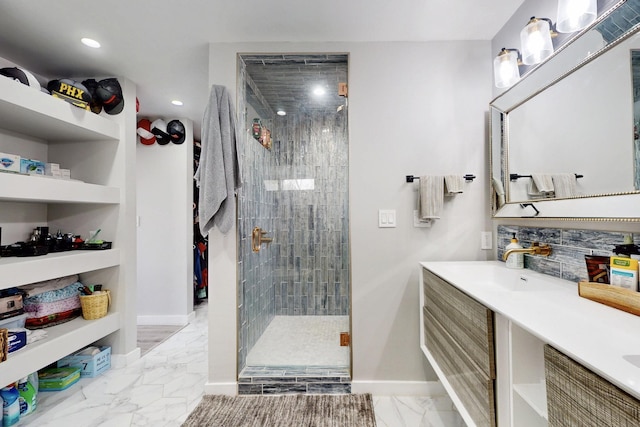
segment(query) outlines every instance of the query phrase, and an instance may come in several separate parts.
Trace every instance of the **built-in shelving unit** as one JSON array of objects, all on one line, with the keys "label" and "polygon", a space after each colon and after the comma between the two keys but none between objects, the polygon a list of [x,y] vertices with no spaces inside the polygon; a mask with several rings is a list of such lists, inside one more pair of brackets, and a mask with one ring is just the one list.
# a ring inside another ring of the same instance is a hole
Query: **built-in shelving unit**
[{"label": "built-in shelving unit", "polygon": [[0,225],[3,229],[2,245],[26,239],[34,224],[86,236],[89,230],[101,229],[100,238],[111,241],[113,250],[77,250],[34,257],[14,257],[0,258],[0,290],[75,274],[88,283],[100,283],[113,294],[108,315],[98,320],[77,319],[46,328],[47,337],[10,354],[8,360],[0,364],[0,384],[7,384],[46,366],[69,354],[97,341],[111,345],[113,354],[130,355],[135,349],[135,207],[135,143],[128,139],[135,139],[135,89],[130,82],[120,79],[125,101],[125,110],[117,116],[97,115],[6,78],[0,78],[0,151],[33,158],[35,152],[38,160],[60,163],[63,168],[70,169],[73,180],[0,172]]}]

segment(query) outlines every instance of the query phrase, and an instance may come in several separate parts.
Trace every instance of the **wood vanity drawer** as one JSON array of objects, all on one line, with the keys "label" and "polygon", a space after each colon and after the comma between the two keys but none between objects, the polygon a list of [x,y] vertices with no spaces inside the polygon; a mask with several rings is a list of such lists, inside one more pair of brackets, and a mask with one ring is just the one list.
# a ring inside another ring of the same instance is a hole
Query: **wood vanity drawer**
[{"label": "wood vanity drawer", "polygon": [[544,351],[546,384],[547,394],[548,420],[550,427],[569,427],[573,426],[588,427],[628,427],[640,425],[640,402],[633,397],[552,347],[545,344]]},{"label": "wood vanity drawer", "polygon": [[480,427],[486,426],[491,427],[496,426],[494,380],[478,369],[476,365],[443,326],[431,314],[426,307],[423,308],[425,341],[427,348],[444,374],[476,425]]},{"label": "wood vanity drawer", "polygon": [[448,333],[465,351],[477,366],[481,370],[490,378],[495,379],[494,323],[494,316],[492,311],[439,277],[425,269],[423,273],[424,283],[424,306],[428,311],[440,324],[445,326]]}]

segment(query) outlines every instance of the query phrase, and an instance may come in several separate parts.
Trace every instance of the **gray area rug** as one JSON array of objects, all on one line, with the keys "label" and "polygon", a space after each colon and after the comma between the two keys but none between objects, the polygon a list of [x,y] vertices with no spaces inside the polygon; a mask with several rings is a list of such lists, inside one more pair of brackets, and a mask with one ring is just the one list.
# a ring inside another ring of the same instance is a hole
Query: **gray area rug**
[{"label": "gray area rug", "polygon": [[182,427],[202,427],[206,426],[227,427],[369,427],[376,426],[371,394],[350,394],[348,395],[293,395],[271,396],[237,396],[205,395],[200,403],[189,416]]}]

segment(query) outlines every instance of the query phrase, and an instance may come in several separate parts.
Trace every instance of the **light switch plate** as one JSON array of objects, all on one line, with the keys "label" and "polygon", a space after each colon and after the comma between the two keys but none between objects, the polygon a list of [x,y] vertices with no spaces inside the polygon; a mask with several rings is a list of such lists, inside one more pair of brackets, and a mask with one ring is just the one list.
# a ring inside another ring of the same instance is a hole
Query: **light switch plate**
[{"label": "light switch plate", "polygon": [[396,227],[396,210],[387,210],[379,209],[379,228],[392,228]]}]

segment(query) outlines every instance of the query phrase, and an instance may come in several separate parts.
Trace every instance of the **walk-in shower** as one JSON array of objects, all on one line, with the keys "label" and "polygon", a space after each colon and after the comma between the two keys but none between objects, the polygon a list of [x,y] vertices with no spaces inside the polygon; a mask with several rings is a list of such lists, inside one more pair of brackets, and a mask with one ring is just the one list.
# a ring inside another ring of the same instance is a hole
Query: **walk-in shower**
[{"label": "walk-in shower", "polygon": [[[297,392],[348,391],[350,364],[350,276],[349,259],[347,83],[348,56],[344,54],[285,54],[269,55],[239,54],[239,79],[238,96],[239,126],[244,132],[239,147],[243,185],[239,193],[238,302],[239,324],[238,372],[241,388],[242,393],[268,393],[265,381],[255,378],[269,376],[283,379],[280,385],[269,387],[270,392]],[[310,378],[315,385],[304,384],[304,378],[292,381],[289,374]]]}]

